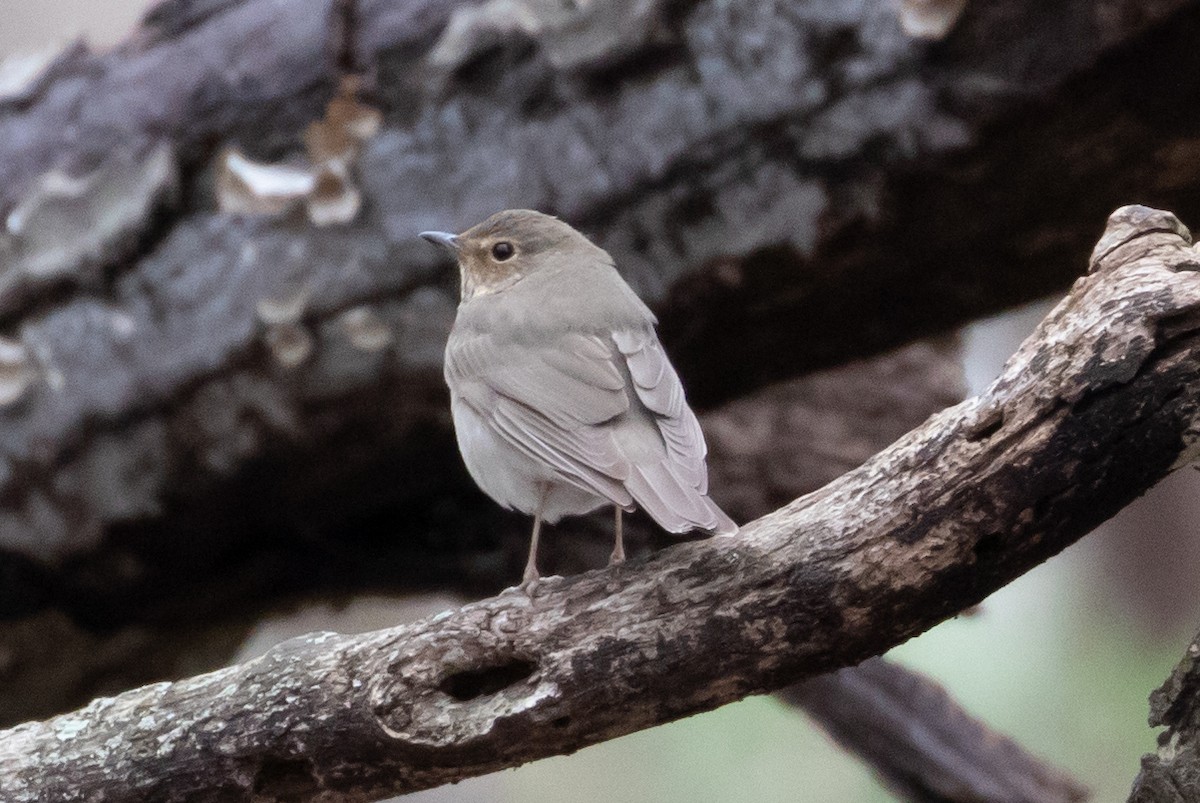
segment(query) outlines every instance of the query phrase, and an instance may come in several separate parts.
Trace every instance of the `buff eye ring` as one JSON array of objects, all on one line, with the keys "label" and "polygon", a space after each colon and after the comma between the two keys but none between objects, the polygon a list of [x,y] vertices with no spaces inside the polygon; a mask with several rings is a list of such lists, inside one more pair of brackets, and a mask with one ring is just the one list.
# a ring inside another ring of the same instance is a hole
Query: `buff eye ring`
[{"label": "buff eye ring", "polygon": [[512,257],[515,252],[514,246],[509,241],[501,241],[494,244],[491,251],[493,258],[499,261],[504,261]]}]

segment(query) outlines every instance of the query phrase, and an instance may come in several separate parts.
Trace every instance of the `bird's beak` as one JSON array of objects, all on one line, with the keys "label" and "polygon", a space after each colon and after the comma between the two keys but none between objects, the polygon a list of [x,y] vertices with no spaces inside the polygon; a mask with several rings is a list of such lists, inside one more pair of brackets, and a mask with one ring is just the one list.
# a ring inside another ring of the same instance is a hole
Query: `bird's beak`
[{"label": "bird's beak", "polygon": [[438,231],[427,231],[420,233],[420,237],[436,245],[443,247],[452,252],[457,254],[459,250],[460,244],[459,238],[455,235],[450,233]]}]

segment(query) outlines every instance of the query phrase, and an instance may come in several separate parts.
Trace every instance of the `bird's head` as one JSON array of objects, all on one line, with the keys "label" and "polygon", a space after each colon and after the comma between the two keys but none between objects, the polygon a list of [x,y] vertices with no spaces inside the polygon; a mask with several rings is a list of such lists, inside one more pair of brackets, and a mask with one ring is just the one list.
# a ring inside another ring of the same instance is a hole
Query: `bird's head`
[{"label": "bird's head", "polygon": [[457,257],[461,275],[462,300],[466,301],[477,295],[503,291],[528,275],[545,270],[571,266],[588,259],[601,258],[607,260],[607,254],[568,224],[548,215],[532,210],[506,210],[495,214],[460,234],[434,231],[422,232],[420,237],[449,250]]}]

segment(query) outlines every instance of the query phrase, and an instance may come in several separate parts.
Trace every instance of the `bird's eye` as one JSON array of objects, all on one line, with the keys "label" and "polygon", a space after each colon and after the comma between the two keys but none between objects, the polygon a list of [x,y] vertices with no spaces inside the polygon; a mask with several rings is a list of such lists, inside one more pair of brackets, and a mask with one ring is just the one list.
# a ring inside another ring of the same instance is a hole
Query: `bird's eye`
[{"label": "bird's eye", "polygon": [[491,250],[492,256],[498,261],[504,261],[512,257],[515,252],[514,246],[509,241],[501,241],[494,244]]}]

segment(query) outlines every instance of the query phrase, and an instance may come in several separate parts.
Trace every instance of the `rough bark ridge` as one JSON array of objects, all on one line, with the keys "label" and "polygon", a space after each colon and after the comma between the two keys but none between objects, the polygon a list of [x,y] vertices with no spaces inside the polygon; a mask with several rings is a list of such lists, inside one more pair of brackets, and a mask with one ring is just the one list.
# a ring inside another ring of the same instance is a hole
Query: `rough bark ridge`
[{"label": "rough bark ridge", "polygon": [[176,683],[163,683],[97,701],[82,710],[0,734],[0,782],[11,801],[82,800],[104,793],[109,801],[314,800],[333,793],[349,801],[423,788],[591,744],[861,661],[958,612],[1082,536],[1166,473],[1192,460],[1200,446],[1200,264],[1187,231],[1171,214],[1129,206],[1115,213],[1093,254],[1089,272],[1021,348],[987,392],[945,411],[845,476],[726,537],[679,545],[632,564],[545,582],[532,598],[514,591],[408,626],[356,637],[317,634],[287,642],[256,661]]}]

